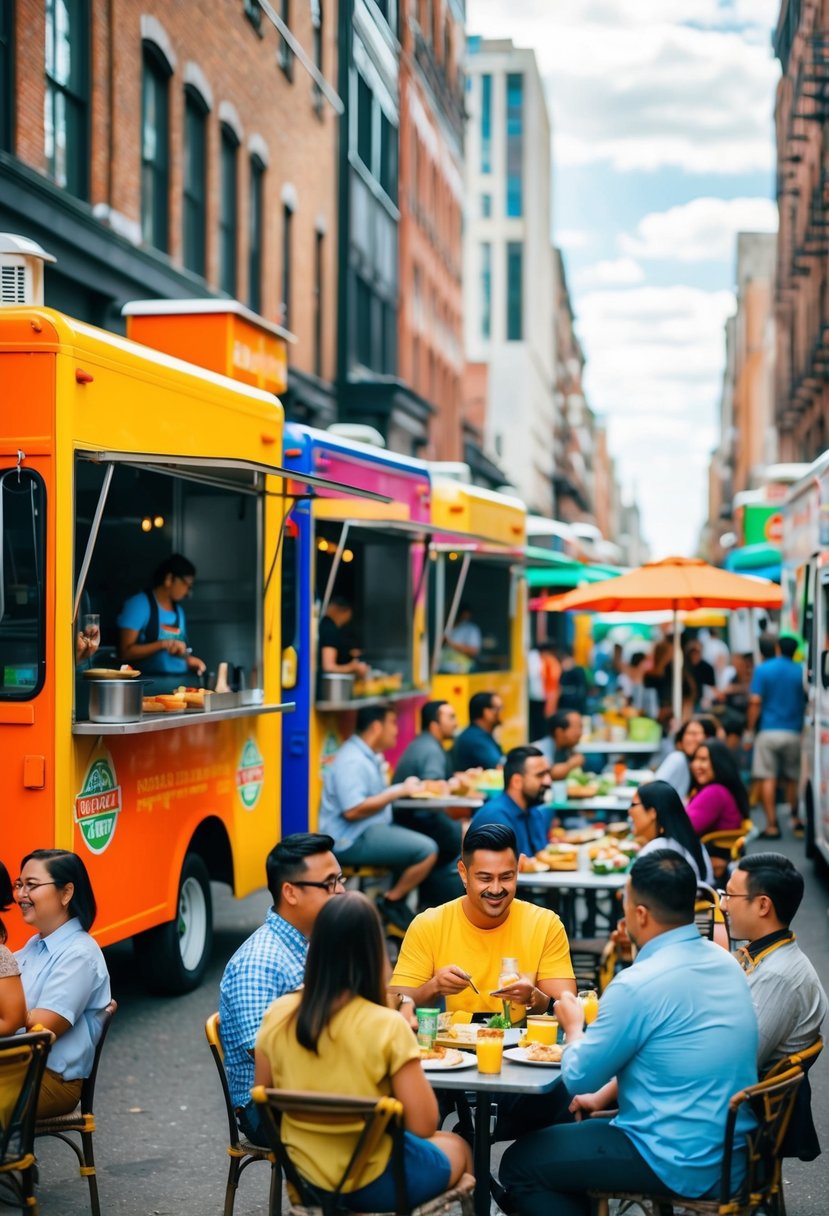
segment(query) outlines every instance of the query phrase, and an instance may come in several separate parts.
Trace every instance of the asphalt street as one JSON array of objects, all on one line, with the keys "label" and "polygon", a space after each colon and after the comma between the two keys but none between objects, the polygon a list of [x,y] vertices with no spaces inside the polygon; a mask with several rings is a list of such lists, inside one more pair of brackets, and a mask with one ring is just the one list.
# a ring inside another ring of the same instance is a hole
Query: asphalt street
[{"label": "asphalt street", "polygon": [[[203,987],[186,997],[171,999],[148,997],[135,977],[130,946],[120,946],[107,951],[113,991],[120,1005],[100,1065],[96,1106],[99,1125],[95,1138],[103,1216],[207,1215],[222,1212],[228,1159],[226,1120],[218,1079],[204,1034],[204,1020],[217,1006],[218,985],[224,964],[236,947],[261,921],[269,902],[266,890],[235,903],[224,888],[216,887],[216,934],[212,965]],[[827,1152],[814,1163],[787,1162],[785,1167],[787,1216],[825,1216],[829,1203],[829,1052],[812,1069],[813,1102],[817,1127]],[[795,923],[799,939],[829,991],[829,879],[804,860],[802,844],[787,837],[780,847],[802,867],[807,881],[806,898]],[[40,1141],[40,1200],[45,1216],[88,1216],[88,1191],[69,1149],[57,1142]],[[268,1166],[256,1162],[243,1176],[235,1206],[238,1216],[267,1212]]]}]

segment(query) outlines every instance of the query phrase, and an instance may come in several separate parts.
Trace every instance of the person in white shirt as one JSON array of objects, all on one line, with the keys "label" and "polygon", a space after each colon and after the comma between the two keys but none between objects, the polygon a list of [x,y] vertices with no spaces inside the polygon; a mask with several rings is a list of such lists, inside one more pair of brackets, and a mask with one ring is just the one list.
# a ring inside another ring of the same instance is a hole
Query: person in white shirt
[{"label": "person in white shirt", "polygon": [[658,849],[670,849],[682,855],[694,871],[698,882],[713,883],[714,879],[710,858],[701,843],[675,789],[666,782],[661,780],[646,783],[640,786],[630,804],[630,821],[635,837],[643,844],[638,856],[643,856]]},{"label": "person in white shirt", "polygon": [[445,636],[440,663],[440,671],[446,673],[466,674],[473,670],[482,646],[482,634],[478,625],[474,622],[471,607],[468,603],[462,602],[458,610],[456,622]]},{"label": "person in white shirt", "polygon": [[690,761],[699,745],[716,736],[716,727],[714,721],[709,717],[690,718],[680,726],[675,737],[675,749],[661,763],[655,773],[655,780],[666,782],[672,786],[683,800],[687,799],[691,786]]}]

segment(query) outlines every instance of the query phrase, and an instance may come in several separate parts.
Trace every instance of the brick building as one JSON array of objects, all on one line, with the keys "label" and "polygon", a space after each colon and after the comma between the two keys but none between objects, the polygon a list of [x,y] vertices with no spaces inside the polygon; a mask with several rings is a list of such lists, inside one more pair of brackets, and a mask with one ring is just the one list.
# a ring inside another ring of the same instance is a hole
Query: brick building
[{"label": "brick building", "polygon": [[435,410],[430,419],[428,456],[433,459],[454,461],[464,459],[462,440],[462,383],[464,371],[462,328],[462,239],[464,114],[463,101],[464,7],[462,0],[415,0],[404,12],[400,24],[400,272],[399,373]]},{"label": "brick building", "polygon": [[335,417],[337,235],[339,98],[330,82],[337,79],[337,6],[319,0],[280,6],[289,24],[277,29],[256,0],[227,0],[210,6],[210,20],[194,19],[194,5],[153,0],[0,0],[0,228],[32,237],[59,259],[46,275],[46,303],[110,329],[123,329],[120,308],[130,298],[231,295],[294,334],[286,405],[293,415],[323,425]]},{"label": "brick building", "polygon": [[777,352],[775,411],[781,461],[813,461],[829,444],[829,185],[826,150],[829,133],[829,2],[825,0],[782,0],[774,43],[782,70],[775,105],[779,223],[776,296]]}]

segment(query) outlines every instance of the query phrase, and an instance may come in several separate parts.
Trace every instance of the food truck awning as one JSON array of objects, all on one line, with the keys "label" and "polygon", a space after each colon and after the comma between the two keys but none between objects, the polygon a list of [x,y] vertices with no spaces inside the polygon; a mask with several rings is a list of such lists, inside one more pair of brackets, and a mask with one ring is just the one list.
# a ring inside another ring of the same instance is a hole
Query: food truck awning
[{"label": "food truck awning", "polygon": [[[375,530],[380,529],[384,532],[396,533],[418,539],[432,538],[438,541],[447,541],[453,537],[457,538],[455,533],[432,524],[427,521],[419,521],[400,519],[363,518],[355,517],[338,520],[331,518],[331,522],[339,522],[348,526],[349,530]],[[446,549],[455,549],[460,547],[446,543]]]},{"label": "food truck awning", "polygon": [[529,589],[535,590],[551,587],[573,588],[618,576],[625,571],[615,567],[602,565],[589,565],[561,554],[528,546],[526,553],[527,572],[526,576]]},{"label": "food truck awning", "polygon": [[[353,485],[263,462],[225,456],[205,457],[97,450],[77,450],[78,457],[100,465],[119,464],[210,483],[238,492],[256,494],[264,492],[258,479],[264,475],[279,476],[305,486],[385,503],[392,501],[389,497]],[[293,497],[287,494],[279,496]]]}]

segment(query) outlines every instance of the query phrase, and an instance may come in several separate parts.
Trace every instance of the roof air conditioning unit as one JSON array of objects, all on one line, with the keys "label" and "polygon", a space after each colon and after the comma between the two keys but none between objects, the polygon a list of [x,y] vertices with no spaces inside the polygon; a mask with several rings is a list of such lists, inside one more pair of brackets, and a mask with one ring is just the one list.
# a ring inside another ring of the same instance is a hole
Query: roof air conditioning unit
[{"label": "roof air conditioning unit", "polygon": [[353,423],[338,423],[330,425],[327,429],[328,433],[339,438],[379,448],[385,449],[386,443],[382,434],[375,428],[369,425]]},{"label": "roof air conditioning unit", "polygon": [[37,242],[16,234],[0,233],[0,304],[14,306],[35,306],[44,304],[44,262],[56,262],[55,257],[43,250]]}]

